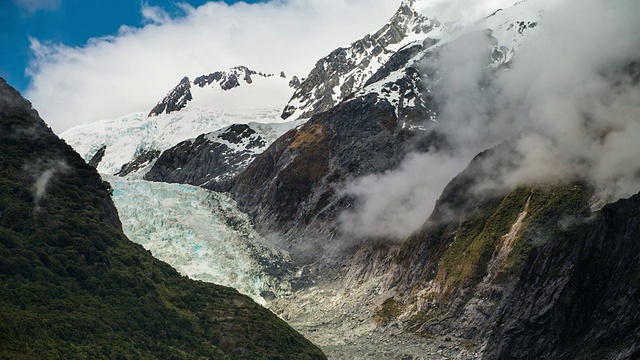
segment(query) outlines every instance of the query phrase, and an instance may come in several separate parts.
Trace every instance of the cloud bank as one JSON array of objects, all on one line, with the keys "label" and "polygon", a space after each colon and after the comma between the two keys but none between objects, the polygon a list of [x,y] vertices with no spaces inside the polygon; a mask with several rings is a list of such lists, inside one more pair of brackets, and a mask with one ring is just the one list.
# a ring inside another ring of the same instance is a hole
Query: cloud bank
[{"label": "cloud bank", "polygon": [[482,185],[507,189],[522,185],[577,179],[589,181],[603,201],[612,201],[640,192],[640,41],[640,19],[640,2],[629,0],[606,2],[595,0],[566,0],[547,10],[538,28],[528,43],[515,57],[508,71],[501,71],[494,75],[486,68],[489,44],[487,39],[470,32],[444,49],[436,68],[441,78],[436,93],[442,104],[438,117],[438,131],[444,134],[455,150],[444,153],[411,154],[397,170],[360,179],[347,187],[347,192],[357,197],[359,206],[342,216],[342,231],[360,237],[382,237],[403,239],[420,228],[432,210],[437,198],[453,175],[462,170],[477,153],[501,143],[511,143],[517,163],[514,168],[501,169],[496,165],[495,170],[501,172],[501,181]]},{"label": "cloud bank", "polygon": [[141,10],[143,27],[122,26],[117,34],[89,40],[85,46],[77,47],[31,40],[31,48],[34,58],[27,70],[32,82],[25,94],[57,133],[79,123],[104,118],[111,118],[138,111],[147,111],[186,75],[192,77],[240,65],[244,65],[259,71],[274,73],[284,70],[289,75],[306,76],[317,60],[339,46],[344,46],[368,33],[375,31],[390,18],[399,5],[400,0],[274,0],[269,2],[253,4],[239,3],[230,5],[220,2],[210,2],[196,8],[178,3],[181,15],[177,16],[161,8],[144,3]]}]

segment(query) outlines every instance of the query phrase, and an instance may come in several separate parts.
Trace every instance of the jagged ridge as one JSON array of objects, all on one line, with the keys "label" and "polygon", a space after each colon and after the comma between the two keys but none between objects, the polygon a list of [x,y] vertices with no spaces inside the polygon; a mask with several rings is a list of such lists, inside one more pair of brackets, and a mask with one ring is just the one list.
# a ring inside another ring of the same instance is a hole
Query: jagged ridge
[{"label": "jagged ridge", "polygon": [[414,1],[404,1],[391,20],[375,33],[354,42],[347,48],[338,48],[325,57],[319,60],[306,78],[300,85],[283,111],[282,117],[285,119],[291,116],[295,119],[300,118],[308,118],[317,113],[328,110],[357,90],[390,58],[397,48],[396,46],[404,41],[411,35],[426,34],[439,25],[437,21],[430,19],[419,13],[412,7]]}]

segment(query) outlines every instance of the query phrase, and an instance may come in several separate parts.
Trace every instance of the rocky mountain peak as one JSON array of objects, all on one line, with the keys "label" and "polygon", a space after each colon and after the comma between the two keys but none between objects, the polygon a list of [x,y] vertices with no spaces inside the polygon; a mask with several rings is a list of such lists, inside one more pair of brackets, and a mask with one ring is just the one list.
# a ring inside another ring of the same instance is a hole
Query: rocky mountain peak
[{"label": "rocky mountain peak", "polygon": [[403,2],[398,10],[385,25],[373,34],[369,34],[354,42],[348,47],[340,47],[318,61],[305,80],[300,85],[283,111],[282,118],[308,118],[315,113],[326,111],[357,90],[382,66],[386,63],[394,52],[411,39],[411,35],[427,34],[435,27],[440,26],[439,22],[428,18],[417,11],[414,6],[414,0],[409,0]]},{"label": "rocky mountain peak", "polygon": [[429,18],[419,12],[416,7],[416,0],[407,0],[402,2],[400,7],[387,24],[376,33],[373,37],[380,37],[384,39],[389,39],[393,40],[392,44],[401,42],[405,37],[411,34],[427,34],[433,27],[433,25],[438,26],[440,25],[437,21],[431,22]]},{"label": "rocky mountain peak", "polygon": [[246,84],[250,84],[253,82],[252,75],[256,75],[264,77],[274,76],[271,74],[264,74],[250,69],[245,66],[238,66],[225,71],[217,71],[206,75],[202,75],[196,78],[193,83],[201,88],[213,84],[214,82],[218,84],[222,90],[229,90],[239,86],[243,80]]},{"label": "rocky mountain peak", "polygon": [[168,114],[174,111],[178,111],[185,107],[188,101],[193,99],[191,92],[191,84],[189,78],[185,76],[176,87],[175,87],[153,108],[149,114],[149,116],[156,116],[163,113],[167,113]]}]

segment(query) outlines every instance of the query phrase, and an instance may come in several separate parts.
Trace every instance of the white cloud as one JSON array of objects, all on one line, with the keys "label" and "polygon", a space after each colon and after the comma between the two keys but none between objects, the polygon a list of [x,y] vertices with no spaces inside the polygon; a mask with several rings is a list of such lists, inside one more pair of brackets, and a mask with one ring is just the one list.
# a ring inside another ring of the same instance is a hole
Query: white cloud
[{"label": "white cloud", "polygon": [[[449,178],[464,167],[478,152],[504,142],[511,144],[520,161],[514,169],[502,169],[496,164],[486,165],[493,170],[502,172],[499,184],[487,181],[479,190],[486,190],[491,187],[508,188],[527,184],[579,179],[587,181],[594,187],[600,200],[612,201],[635,194],[640,190],[640,87],[637,73],[640,61],[640,20],[640,3],[636,0],[618,0],[611,2],[596,0],[567,0],[558,2],[555,8],[547,8],[536,32],[516,56],[508,71],[502,72],[492,81],[489,90],[477,91],[486,74],[482,69],[487,60],[488,40],[469,34],[448,46],[436,66],[442,78],[434,94],[442,101],[438,129],[452,145],[453,153],[411,154],[396,170],[359,179],[345,189],[350,194],[356,196],[358,207],[342,215],[342,231],[359,237],[381,236],[403,239],[422,225]],[[468,0],[453,1],[451,9],[463,9]],[[635,79],[624,69],[632,64],[636,67]]]},{"label": "white cloud", "polygon": [[245,65],[260,71],[276,73],[283,70],[289,75],[306,76],[317,60],[339,46],[345,46],[367,33],[374,32],[385,23],[399,6],[400,0],[275,0],[267,3],[247,4],[242,2],[230,5],[220,2],[210,2],[196,8],[183,4],[179,5],[185,16],[170,18],[165,10],[143,4],[141,11],[145,25],[141,28],[125,26],[115,35],[92,39],[85,46],[77,47],[46,43],[32,39],[33,60],[28,70],[32,82],[25,94],[57,133],[76,124],[101,118],[110,118],[137,111],[148,111],[185,75],[192,77],[239,65]]},{"label": "white cloud", "polygon": [[478,1],[456,0],[418,0],[416,7],[422,12],[435,17],[442,22],[449,22],[454,21],[457,23],[467,23],[476,21],[490,14],[498,9],[508,8],[520,0],[482,0]]},{"label": "white cloud", "polygon": [[55,10],[59,8],[60,4],[60,0],[15,0],[15,4],[19,7],[25,9],[30,15],[40,10]]},{"label": "white cloud", "polygon": [[354,196],[358,201],[354,211],[344,211],[339,218],[340,228],[344,234],[358,238],[366,238],[385,237],[395,240],[403,240],[424,224],[426,218],[431,212],[442,190],[451,179],[467,166],[468,162],[463,156],[454,157],[443,154],[411,154],[400,164],[399,168],[380,174],[369,175],[358,179],[350,183],[343,189],[344,193]]},{"label": "white cloud", "polygon": [[167,11],[162,8],[163,7],[157,6],[150,6],[146,1],[142,5],[141,12],[144,23],[149,24],[149,23],[162,24],[169,22],[171,18]]}]

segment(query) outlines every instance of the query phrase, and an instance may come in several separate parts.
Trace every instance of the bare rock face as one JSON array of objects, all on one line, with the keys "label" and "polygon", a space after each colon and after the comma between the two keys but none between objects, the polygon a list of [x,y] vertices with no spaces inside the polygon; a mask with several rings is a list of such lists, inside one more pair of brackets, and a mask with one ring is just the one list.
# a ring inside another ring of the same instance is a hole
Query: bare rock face
[{"label": "bare rock face", "polygon": [[107,146],[105,145],[101,147],[87,163],[93,168],[97,168],[98,165],[102,160],[105,154]]},{"label": "bare rock face", "polygon": [[[235,178],[230,191],[244,210],[254,216],[256,225],[263,231],[285,233],[292,246],[301,240],[300,234],[320,231],[324,234],[321,242],[326,243],[335,231],[333,222],[341,211],[352,204],[354,200],[339,191],[344,183],[356,177],[385,171],[398,165],[407,152],[420,146],[423,139],[417,134],[425,132],[417,127],[413,129],[398,120],[394,107],[387,101],[372,94],[346,101],[326,112],[315,115],[301,127],[287,132],[254,160],[247,168]],[[427,137],[425,141],[434,140]]]},{"label": "bare rock face", "polygon": [[[149,116],[155,116],[164,113],[168,114],[182,109],[186,106],[188,102],[193,100],[193,95],[191,91],[191,86],[197,86],[201,88],[208,87],[217,86],[224,91],[228,91],[243,85],[252,85],[255,77],[269,78],[275,75],[253,70],[241,65],[224,71],[216,71],[206,75],[197,76],[191,83],[188,77],[185,77],[150,111]],[[299,84],[299,80],[294,76],[290,81],[289,87],[296,89]],[[279,76],[285,78],[285,74],[283,70]]]},{"label": "bare rock face", "polygon": [[184,183],[222,191],[227,191],[232,178],[242,171],[280,135],[293,127],[295,123],[273,124],[263,124],[251,123],[249,124],[234,124],[222,129],[209,133],[201,135],[194,139],[186,140],[163,152],[144,178],[148,180],[175,183]]},{"label": "bare rock face", "polygon": [[176,87],[169,92],[169,94],[154,107],[148,115],[150,116],[158,115],[164,113],[170,114],[169,113],[180,110],[186,106],[187,102],[192,100],[191,87],[190,81],[188,77],[184,77]]},{"label": "bare rock face", "polygon": [[246,167],[256,156],[255,150],[265,147],[266,141],[250,127],[243,124],[237,124],[228,127],[222,131],[215,134],[202,134],[195,139],[184,141],[163,152],[152,168],[145,176],[146,180],[174,183],[184,183],[208,188],[212,188],[229,180],[235,175]]},{"label": "bare rock face", "polygon": [[301,84],[300,81],[300,80],[297,76],[293,76],[289,82],[289,86],[295,89],[299,88]]},{"label": "bare rock face", "polygon": [[257,75],[265,77],[272,76],[267,74],[259,73],[244,66],[239,66],[233,68],[228,71],[218,71],[205,75],[200,76],[195,79],[193,83],[201,88],[217,82],[222,90],[230,90],[241,85],[241,80],[248,84],[252,83],[251,75]]},{"label": "bare rock face", "polygon": [[[347,181],[370,174],[378,174],[394,169],[409,152],[437,151],[448,146],[448,141],[438,130],[435,118],[440,105],[437,93],[437,85],[444,75],[436,71],[423,71],[430,62],[438,62],[441,52],[431,49],[437,41],[430,39],[403,47],[395,53],[363,84],[363,88],[354,93],[329,110],[313,115],[304,126],[283,136],[261,155],[242,173],[235,179],[231,191],[245,211],[256,216],[256,224],[288,235],[307,232],[311,227],[334,235],[335,229],[333,222],[342,211],[353,204],[353,200],[339,191]],[[492,63],[488,50],[486,64]]]},{"label": "bare rock face", "polygon": [[606,206],[590,219],[555,237],[545,245],[536,249],[530,253],[515,289],[506,303],[506,307],[489,340],[485,358],[515,359],[540,358],[569,359],[582,358],[619,359],[634,359],[640,356],[640,225],[640,194]]},{"label": "bare rock face", "polygon": [[[252,84],[253,80],[252,76],[267,77],[275,76],[272,74],[268,74],[249,69],[245,66],[238,66],[225,71],[217,71],[206,75],[202,75],[196,78],[192,83],[202,88],[217,83],[222,90],[227,91],[240,86],[243,82],[247,84]],[[280,77],[286,77],[284,72],[280,72]]]},{"label": "bare rock face", "polygon": [[129,174],[137,171],[149,165],[160,156],[160,151],[153,149],[143,151],[134,159],[130,162],[123,165],[120,170],[113,175],[121,176],[125,176]]}]

